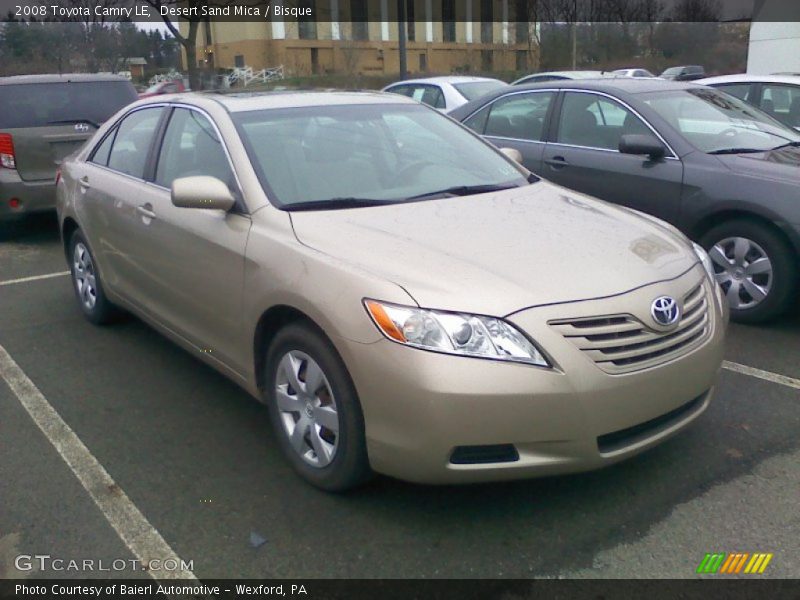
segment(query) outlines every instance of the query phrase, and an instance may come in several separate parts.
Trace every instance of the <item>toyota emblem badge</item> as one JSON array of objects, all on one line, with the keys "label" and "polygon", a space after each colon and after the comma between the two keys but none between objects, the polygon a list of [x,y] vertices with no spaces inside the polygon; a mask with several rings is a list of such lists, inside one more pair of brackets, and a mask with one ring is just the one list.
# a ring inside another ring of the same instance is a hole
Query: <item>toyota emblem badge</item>
[{"label": "toyota emblem badge", "polygon": [[657,298],[652,302],[651,309],[651,314],[655,322],[662,326],[668,326],[677,322],[679,318],[680,313],[677,301],[673,298],[669,296],[662,296]]}]

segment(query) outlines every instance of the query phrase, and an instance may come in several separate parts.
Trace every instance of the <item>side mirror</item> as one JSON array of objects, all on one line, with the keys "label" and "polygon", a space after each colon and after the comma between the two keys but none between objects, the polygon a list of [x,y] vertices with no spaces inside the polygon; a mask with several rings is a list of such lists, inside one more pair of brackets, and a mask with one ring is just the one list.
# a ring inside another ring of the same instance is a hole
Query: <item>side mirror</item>
[{"label": "side mirror", "polygon": [[631,134],[621,135],[619,143],[619,152],[624,154],[641,155],[646,155],[653,159],[663,158],[666,154],[666,148],[663,143],[652,135]]},{"label": "side mirror", "polygon": [[514,148],[503,147],[505,148],[500,148],[500,152],[502,152],[505,156],[518,163],[522,165],[523,157],[520,151]]},{"label": "side mirror", "polygon": [[227,185],[217,178],[208,176],[193,176],[175,179],[171,187],[171,198],[174,206],[184,208],[214,209],[228,211],[234,206],[235,200]]}]

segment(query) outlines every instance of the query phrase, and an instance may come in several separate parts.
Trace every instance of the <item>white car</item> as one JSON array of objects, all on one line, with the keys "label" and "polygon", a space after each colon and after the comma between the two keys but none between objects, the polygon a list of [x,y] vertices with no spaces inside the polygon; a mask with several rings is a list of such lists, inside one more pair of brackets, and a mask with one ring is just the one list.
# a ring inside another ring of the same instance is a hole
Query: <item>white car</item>
[{"label": "white car", "polygon": [[645,78],[655,78],[656,76],[648,70],[639,68],[628,68],[624,69],[613,70],[612,74],[626,77]]},{"label": "white car", "polygon": [[530,75],[525,76],[511,83],[511,85],[518,85],[538,83],[561,80],[594,79],[614,77],[620,76],[608,71],[586,70],[582,71],[576,70],[574,71],[559,71],[535,73]]},{"label": "white car", "polygon": [[695,82],[717,88],[752,104],[777,120],[800,131],[800,76],[792,75],[760,75],[738,74],[701,79]]},{"label": "white car", "polygon": [[404,95],[445,112],[452,110],[487,93],[508,85],[502,81],[490,78],[466,76],[442,76],[401,81],[385,87],[382,91]]}]

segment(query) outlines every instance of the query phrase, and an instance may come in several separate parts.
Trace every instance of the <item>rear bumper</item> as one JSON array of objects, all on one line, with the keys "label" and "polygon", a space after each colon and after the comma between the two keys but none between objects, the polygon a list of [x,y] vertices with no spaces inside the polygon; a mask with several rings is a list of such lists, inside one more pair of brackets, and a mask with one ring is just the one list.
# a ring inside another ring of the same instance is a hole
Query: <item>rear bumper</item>
[{"label": "rear bumper", "polygon": [[[0,168],[0,219],[5,219],[32,213],[54,210],[56,203],[55,184],[54,180],[23,181],[16,171],[11,169]],[[15,208],[10,207],[10,201],[16,197],[19,201],[19,206]]]}]

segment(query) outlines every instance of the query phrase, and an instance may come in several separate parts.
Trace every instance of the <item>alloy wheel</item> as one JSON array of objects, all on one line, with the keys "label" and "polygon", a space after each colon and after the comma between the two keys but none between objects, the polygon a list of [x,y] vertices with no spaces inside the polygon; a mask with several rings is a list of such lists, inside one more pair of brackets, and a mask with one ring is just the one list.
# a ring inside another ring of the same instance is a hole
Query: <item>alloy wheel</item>
[{"label": "alloy wheel", "polygon": [[92,259],[87,247],[82,242],[78,242],[74,247],[73,258],[73,274],[74,284],[80,301],[87,310],[92,311],[96,305],[97,299],[96,277]]},{"label": "alloy wheel", "polygon": [[718,242],[709,250],[709,255],[713,262],[717,281],[722,287],[731,308],[740,310],[753,308],[765,300],[769,293],[773,283],[773,267],[770,258],[760,245],[749,239],[742,237],[729,237]]},{"label": "alloy wheel", "polygon": [[294,350],[286,353],[278,364],[275,382],[275,396],[282,425],[292,448],[305,462],[314,467],[321,468],[330,464],[335,457],[338,445],[340,425],[336,402],[329,382],[318,363],[308,355],[299,351]]}]

